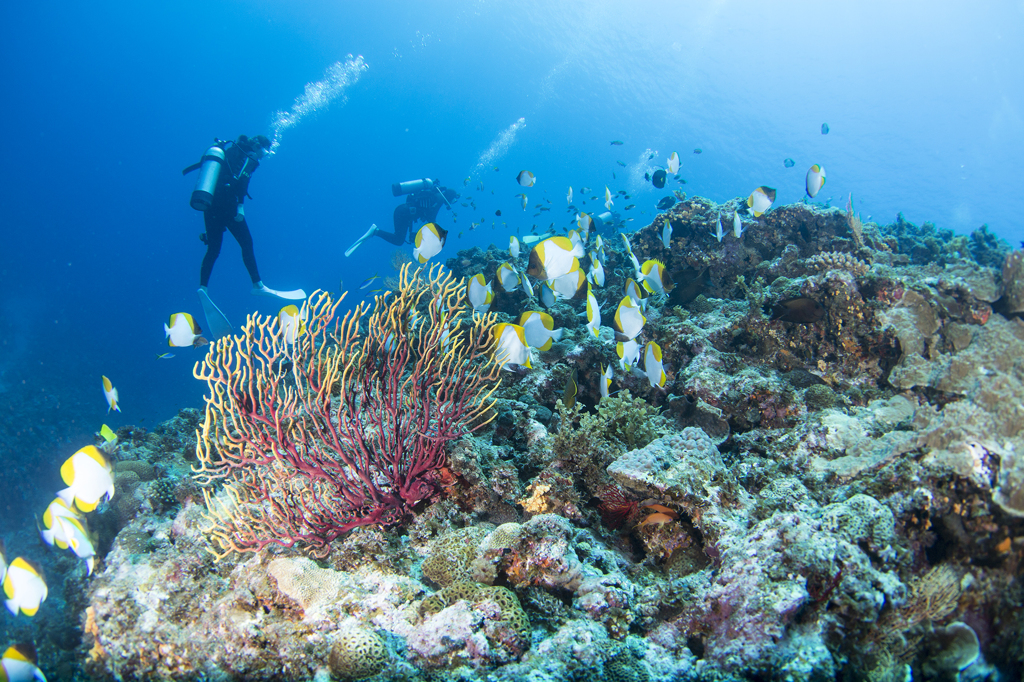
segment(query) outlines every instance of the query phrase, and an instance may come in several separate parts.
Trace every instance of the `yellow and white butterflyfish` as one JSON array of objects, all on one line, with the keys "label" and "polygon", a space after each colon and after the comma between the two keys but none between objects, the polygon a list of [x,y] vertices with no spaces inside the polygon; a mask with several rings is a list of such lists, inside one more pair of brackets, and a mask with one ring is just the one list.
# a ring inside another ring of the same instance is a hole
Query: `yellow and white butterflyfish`
[{"label": "yellow and white butterflyfish", "polygon": [[640,333],[646,323],[646,319],[643,315],[638,305],[628,294],[622,298],[614,316],[614,326],[617,332],[616,337],[621,341],[635,339]]},{"label": "yellow and white butterflyfish", "polygon": [[499,265],[497,269],[496,276],[497,281],[502,290],[510,293],[520,284],[520,275],[514,266],[510,262],[506,262]]},{"label": "yellow and white butterflyfish", "polygon": [[674,286],[672,282],[671,277],[662,263],[656,260],[646,260],[640,269],[643,287],[650,293],[662,295],[666,295],[671,291]]},{"label": "yellow and white butterflyfish", "polygon": [[588,275],[588,278],[594,286],[603,287],[606,279],[604,268],[602,263],[596,251],[592,251],[590,254],[591,263]]},{"label": "yellow and white butterflyfish", "polygon": [[477,274],[470,278],[467,287],[467,295],[470,302],[475,312],[487,313],[493,298],[493,290],[491,284],[485,281],[483,274]]},{"label": "yellow and white butterflyfish", "polygon": [[613,376],[613,371],[611,366],[604,366],[599,383],[600,394],[602,399],[609,397],[609,392]]},{"label": "yellow and white butterflyfish", "polygon": [[593,223],[591,216],[584,212],[582,212],[577,215],[576,223],[581,235],[583,236],[584,241],[586,241]]},{"label": "yellow and white butterflyfish", "polygon": [[520,272],[521,282],[521,287],[524,293],[527,297],[531,299],[535,298],[533,288],[533,286],[529,280],[529,276]]},{"label": "yellow and white butterflyfish", "polygon": [[620,365],[623,371],[635,366],[639,360],[640,350],[640,344],[634,339],[624,341],[616,343],[616,353],[620,360]]},{"label": "yellow and white butterflyfish", "polygon": [[814,198],[824,185],[826,181],[826,176],[825,171],[819,164],[814,164],[809,169],[806,176],[806,190],[809,197]]},{"label": "yellow and white butterflyfish", "polygon": [[579,269],[579,262],[577,257],[573,255],[574,245],[568,237],[551,237],[537,244],[531,251],[527,273],[534,278],[549,281]]},{"label": "yellow and white butterflyfish", "polygon": [[90,512],[95,509],[102,498],[111,499],[115,493],[111,466],[103,454],[95,447],[90,445],[81,449],[66,460],[62,465],[60,470],[63,481],[69,486],[56,494],[69,505],[73,504],[79,511]]},{"label": "yellow and white butterflyfish", "polygon": [[523,170],[517,175],[516,179],[519,184],[524,187],[531,187],[535,184],[536,178],[534,174],[527,170]]},{"label": "yellow and white butterflyfish", "polygon": [[497,340],[495,350],[495,358],[502,369],[508,369],[508,365],[513,364],[520,365],[528,368],[532,368],[530,348],[526,341],[524,328],[516,324],[504,323],[499,323],[494,326],[493,331],[494,336]]},{"label": "yellow and white butterflyfish", "polygon": [[598,255],[601,259],[604,259],[606,255],[604,247],[604,242],[600,235],[597,235],[595,239],[595,250]]},{"label": "yellow and white butterflyfish", "polygon": [[417,233],[415,239],[413,253],[414,258],[421,264],[425,263],[431,258],[439,253],[443,247],[445,243],[447,235],[447,231],[441,228],[434,223],[430,222],[425,224]]},{"label": "yellow and white butterflyfish", "polygon": [[642,310],[646,310],[647,302],[643,289],[633,278],[628,278],[624,286],[624,294],[632,299]]},{"label": "yellow and white butterflyfish", "polygon": [[573,190],[572,186],[569,186],[567,196],[567,203],[571,205],[572,203],[573,194]]},{"label": "yellow and white butterflyfish", "polygon": [[515,235],[511,235],[509,241],[509,250],[510,254],[513,259],[518,259],[520,252],[520,243],[518,239]]},{"label": "yellow and white butterflyfish", "polygon": [[554,306],[556,302],[554,291],[546,282],[540,282],[540,298],[541,302],[546,308],[550,308]]},{"label": "yellow and white butterflyfish", "polygon": [[734,210],[733,223],[733,233],[738,240],[742,235],[744,231],[741,218],[739,216],[738,211]]},{"label": "yellow and white butterflyfish", "polygon": [[776,197],[776,190],[766,186],[760,186],[753,191],[747,200],[747,205],[751,210],[755,217],[759,217],[769,210]]},{"label": "yellow and white butterflyfish", "polygon": [[0,682],[47,682],[47,678],[37,666],[36,649],[30,644],[16,644],[9,647],[0,658]]},{"label": "yellow and white butterflyfish", "polygon": [[284,343],[290,345],[295,343],[306,331],[306,322],[305,318],[306,308],[304,303],[301,313],[297,305],[291,304],[280,309],[278,316],[278,327]]},{"label": "yellow and white butterflyfish", "polygon": [[85,561],[87,568],[87,575],[91,575],[95,562],[94,558],[96,553],[93,541],[89,534],[84,518],[61,516],[56,519],[55,523],[61,527],[68,546],[77,556]]},{"label": "yellow and white butterflyfish", "polygon": [[721,214],[718,214],[716,228],[715,232],[713,234],[717,239],[718,243],[722,241],[724,236],[723,228],[721,220]]},{"label": "yellow and white butterflyfish", "polygon": [[568,232],[567,236],[573,246],[572,255],[578,259],[583,258],[586,252],[585,247],[585,240],[578,230],[574,229]]},{"label": "yellow and white butterflyfish", "polygon": [[521,198],[521,205],[523,210],[525,211],[527,207],[528,203],[528,198],[525,193],[514,195]]},{"label": "yellow and white butterflyfish", "polygon": [[614,203],[612,199],[612,195],[608,187],[606,185],[605,192],[605,200],[604,205],[607,210],[611,210]]},{"label": "yellow and white butterflyfish", "polygon": [[69,543],[64,527],[59,524],[58,520],[63,517],[79,519],[80,514],[63,500],[58,497],[49,504],[42,517],[42,526],[40,530],[41,537],[47,544],[63,549],[68,549]]},{"label": "yellow and white butterflyfish", "polygon": [[179,312],[170,315],[169,322],[164,324],[164,329],[167,340],[168,346],[173,347],[187,347],[195,345],[196,340],[200,338],[201,330],[189,313]]},{"label": "yellow and white butterflyfish", "polygon": [[577,267],[577,269],[547,282],[557,299],[571,299],[578,298],[581,294],[585,286],[588,286],[586,277],[583,271]]},{"label": "yellow and white butterflyfish", "polygon": [[600,335],[601,317],[600,307],[589,283],[587,286],[587,295],[586,314],[588,322],[586,326],[597,339]]},{"label": "yellow and white butterflyfish", "polygon": [[663,226],[661,234],[662,242],[665,248],[670,250],[671,246],[671,241],[673,230],[670,220],[666,220]]},{"label": "yellow and white butterflyfish", "polygon": [[667,377],[664,371],[661,348],[657,343],[651,341],[646,344],[644,355],[644,366],[645,372],[652,387],[664,387],[667,381]]},{"label": "yellow and white butterflyfish", "polygon": [[553,342],[561,339],[564,330],[561,328],[555,329],[553,319],[549,314],[539,311],[526,311],[520,317],[518,323],[524,330],[524,337],[528,346],[543,351],[548,351],[551,347]]},{"label": "yellow and white butterflyfish", "polygon": [[668,158],[667,165],[667,169],[669,174],[674,175],[678,173],[680,166],[680,158],[677,152],[673,151]]},{"label": "yellow and white butterflyfish", "polygon": [[102,379],[103,392],[107,403],[108,403],[108,413],[112,410],[120,412],[118,391],[113,386],[109,378],[104,375],[101,375]]},{"label": "yellow and white butterflyfish", "polygon": [[15,616],[20,612],[30,617],[36,614],[41,603],[47,598],[48,590],[40,569],[32,563],[21,557],[17,557],[9,566],[3,581],[3,590],[6,597],[5,605]]}]

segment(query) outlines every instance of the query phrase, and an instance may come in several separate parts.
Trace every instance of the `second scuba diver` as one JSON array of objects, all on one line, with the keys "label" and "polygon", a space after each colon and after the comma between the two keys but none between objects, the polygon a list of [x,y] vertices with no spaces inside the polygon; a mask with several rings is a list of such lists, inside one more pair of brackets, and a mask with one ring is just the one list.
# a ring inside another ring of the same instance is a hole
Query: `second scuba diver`
[{"label": "second scuba diver", "polygon": [[393,216],[394,232],[387,232],[372,225],[369,230],[346,250],[345,255],[349,256],[364,242],[371,237],[376,236],[399,247],[406,242],[411,228],[418,221],[425,223],[436,222],[436,217],[441,207],[446,206],[451,210],[451,203],[458,198],[458,194],[453,190],[442,186],[439,181],[425,178],[418,180],[392,184],[392,192],[395,197],[406,195],[405,203],[401,204],[395,208]]},{"label": "second scuba diver", "polygon": [[205,232],[200,238],[208,247],[201,265],[199,294],[211,333],[218,337],[231,331],[225,315],[210,300],[207,289],[212,270],[221,248],[224,232],[229,231],[241,247],[243,260],[253,283],[252,294],[271,296],[289,300],[300,300],[306,297],[304,290],[278,291],[266,287],[260,278],[254,252],[252,237],[245,218],[244,203],[252,174],[271,147],[271,141],[261,134],[251,138],[241,134],[236,141],[217,141],[204,154],[200,162],[185,169],[183,175],[196,169],[200,171],[190,202],[192,207],[204,213]]}]

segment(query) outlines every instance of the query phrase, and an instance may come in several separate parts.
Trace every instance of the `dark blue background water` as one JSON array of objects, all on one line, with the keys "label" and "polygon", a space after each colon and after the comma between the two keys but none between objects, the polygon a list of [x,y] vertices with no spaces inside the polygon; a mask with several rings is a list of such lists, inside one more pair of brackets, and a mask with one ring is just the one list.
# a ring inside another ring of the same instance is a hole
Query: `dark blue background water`
[{"label": "dark blue background water", "polygon": [[[39,485],[44,499],[59,485],[55,468],[103,423],[153,425],[186,406],[200,407],[203,388],[190,374],[202,351],[183,349],[166,361],[162,325],[173,312],[189,311],[202,320],[196,294],[203,218],[187,204],[194,177],[180,174],[214,138],[270,132],[274,112],[291,108],[306,86],[350,53],[363,56],[369,68],[338,100],[284,132],[279,149],[254,175],[247,212],[264,281],[278,289],[352,288],[372,273],[390,274],[391,245],[373,241],[345,260],[343,250],[372,223],[391,228],[391,183],[430,175],[474,197],[478,210],[441,211],[440,222],[453,232],[441,259],[470,244],[506,243],[510,231],[567,224],[565,193],[583,186],[631,191],[636,228],[648,222],[661,195],[642,181],[646,149],[656,150],[659,164],[675,149],[682,156],[683,191],[723,201],[764,184],[779,188],[778,203],[800,200],[807,166],[823,163],[829,182],[818,198],[843,207],[850,192],[863,215],[887,222],[897,214],[966,232],[985,224],[1013,242],[1024,236],[1021,220],[1024,4],[1002,3],[979,9],[936,6],[933,2],[861,3],[834,10],[819,2],[787,2],[784,10],[753,2],[579,3],[517,2],[203,2],[4,3],[0,8],[3,157],[0,166],[0,441],[5,449],[0,491]],[[236,244],[228,235],[209,291],[237,326],[251,310],[274,314],[281,304],[252,297]],[[524,168],[538,175],[527,213],[520,210],[514,176]],[[123,413],[107,416],[99,375],[109,375],[121,393]],[[547,197],[555,210],[534,221],[532,206]],[[39,511],[8,507],[7,518]],[[473,171],[489,149],[494,162]],[[468,225],[484,217],[488,224],[472,233]],[[494,209],[504,214],[492,231]]]}]

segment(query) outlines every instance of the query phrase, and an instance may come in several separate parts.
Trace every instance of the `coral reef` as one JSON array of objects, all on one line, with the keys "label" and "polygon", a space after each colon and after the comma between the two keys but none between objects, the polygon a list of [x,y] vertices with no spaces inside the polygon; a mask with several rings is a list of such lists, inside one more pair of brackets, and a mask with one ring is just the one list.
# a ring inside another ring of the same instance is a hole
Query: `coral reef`
[{"label": "coral reef", "polygon": [[[211,386],[212,418],[190,409],[152,432],[128,428],[116,449],[118,494],[95,518],[99,566],[88,583],[81,567],[61,590],[71,627],[54,629],[40,649],[46,671],[104,679],[335,679],[508,681],[941,680],[1021,679],[1024,667],[1024,324],[1019,314],[1022,259],[984,228],[965,236],[903,219],[881,226],[847,211],[808,204],[779,206],[754,219],[739,197],[720,205],[702,198],[683,199],[627,238],[637,261],[661,261],[676,285],[645,297],[638,344],[658,343],[667,380],[663,387],[616,352],[616,328],[583,326],[584,300],[560,299],[547,310],[563,334],[525,368],[510,364],[499,383],[472,384],[475,413],[444,439],[396,515],[371,519],[375,493],[394,484],[393,470],[376,469],[359,501],[331,523],[295,512],[312,506],[299,472],[337,450],[323,447],[365,404],[345,401],[344,376],[327,375],[314,392],[329,408],[316,432],[294,430],[314,419],[315,405],[296,410],[305,379],[293,372],[241,393],[213,346],[206,367],[224,369],[223,382]],[[264,495],[228,532],[210,527],[211,481],[191,478],[198,450],[200,468],[235,453],[249,486],[287,465],[295,498]],[[426,302],[439,287],[426,286],[422,300],[394,314],[396,339],[415,318],[436,326],[435,351],[448,324],[482,342],[483,325],[514,321],[534,304],[522,290],[496,292],[488,318],[467,312],[455,298],[439,308]],[[620,236],[605,232],[605,286],[591,286],[607,326],[635,269]],[[311,318],[308,336],[323,343],[305,359],[355,351],[373,326],[362,318],[328,338]],[[454,282],[481,272],[490,280],[509,253],[496,247],[461,252],[446,263]],[[246,543],[246,520],[259,518],[288,519],[284,535],[313,541]],[[487,373],[487,351],[463,360],[462,386]],[[716,239],[716,221],[737,211],[744,231]],[[396,380],[415,375],[415,361],[433,351],[414,347]],[[371,444],[394,430],[380,419],[364,435]],[[422,403],[436,404],[436,387],[419,392]],[[385,355],[397,346],[385,335],[378,340]],[[445,406],[419,425],[452,415]]]}]

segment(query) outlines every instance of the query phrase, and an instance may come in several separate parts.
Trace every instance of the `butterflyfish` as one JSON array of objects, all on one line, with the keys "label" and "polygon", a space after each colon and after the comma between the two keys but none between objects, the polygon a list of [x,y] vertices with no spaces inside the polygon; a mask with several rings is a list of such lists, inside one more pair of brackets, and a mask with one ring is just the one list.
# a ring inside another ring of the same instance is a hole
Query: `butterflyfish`
[{"label": "butterflyfish", "polygon": [[521,281],[521,286],[524,293],[528,298],[534,298],[534,294],[532,285],[529,280],[529,277],[525,274],[520,273]]},{"label": "butterflyfish", "polygon": [[654,172],[651,176],[651,182],[653,186],[659,189],[664,188],[667,180],[667,171],[660,169]]},{"label": "butterflyfish", "polygon": [[424,264],[431,258],[439,253],[443,247],[445,243],[448,232],[431,222],[424,225],[416,234],[413,252],[413,256],[420,264]]},{"label": "butterflyfish", "polygon": [[513,259],[518,259],[520,252],[520,243],[518,239],[515,235],[511,235],[509,241],[509,248],[510,254]]},{"label": "butterflyfish", "polygon": [[603,259],[605,256],[604,242],[601,236],[597,235],[595,239],[595,250],[599,257]]},{"label": "butterflyfish", "polygon": [[617,342],[616,347],[616,353],[620,360],[620,365],[623,371],[635,366],[639,360],[640,348],[639,343],[634,339],[625,341]]},{"label": "butterflyfish", "polygon": [[591,216],[584,212],[582,212],[577,215],[576,223],[582,237],[586,241],[593,222]]},{"label": "butterflyfish", "polygon": [[61,549],[69,549],[69,544],[66,529],[57,522],[62,518],[69,518],[80,519],[80,514],[69,506],[65,501],[58,497],[49,504],[44,513],[42,519],[43,526],[39,529],[41,537],[49,546],[56,546]]},{"label": "butterflyfish", "polygon": [[505,323],[498,323],[493,328],[493,334],[497,340],[495,352],[495,358],[502,369],[508,369],[508,365],[513,364],[520,365],[532,369],[530,349],[526,341],[524,329],[520,325]]},{"label": "butterflyfish", "polygon": [[667,377],[664,371],[661,348],[656,342],[649,341],[645,348],[644,357],[644,366],[645,372],[652,387],[664,387],[667,381]]},{"label": "butterflyfish", "polygon": [[527,170],[523,170],[517,175],[516,179],[519,184],[524,187],[531,187],[536,183],[536,178],[534,174]]},{"label": "butterflyfish", "polygon": [[642,284],[648,292],[661,295],[669,293],[674,286],[669,273],[661,262],[654,260],[647,260],[641,267]]},{"label": "butterflyfish", "polygon": [[663,245],[667,249],[671,249],[671,241],[673,229],[670,221],[666,220],[663,226],[661,236]]},{"label": "butterflyfish", "polygon": [[555,329],[553,318],[547,313],[539,311],[526,311],[520,316],[518,323],[524,330],[524,337],[528,346],[543,351],[548,351],[551,347],[553,342],[561,339],[563,332],[563,328]]},{"label": "butterflyfish", "polygon": [[82,512],[91,512],[96,508],[101,498],[111,499],[115,493],[111,466],[105,456],[95,447],[90,445],[83,448],[67,459],[61,467],[60,471],[63,481],[69,486],[56,494],[69,505],[73,504]]},{"label": "butterflyfish", "polygon": [[548,283],[553,291],[556,299],[573,299],[580,298],[587,283],[587,279],[585,274],[579,267],[578,269],[549,281]]},{"label": "butterflyfish", "polygon": [[306,321],[296,305],[291,304],[280,309],[278,316],[278,325],[282,339],[285,343],[290,345],[295,343],[306,331]]},{"label": "butterflyfish", "polygon": [[470,302],[473,307],[474,311],[484,313],[488,312],[493,298],[493,290],[491,284],[486,282],[483,274],[477,274],[470,278],[467,287],[467,295]]},{"label": "butterflyfish", "polygon": [[569,186],[567,196],[567,203],[571,205],[572,204],[573,194],[573,190],[572,186]]},{"label": "butterflyfish", "polygon": [[566,382],[563,392],[562,401],[564,406],[571,409],[576,403],[576,398],[578,391],[578,371],[574,365]]},{"label": "butterflyfish", "polygon": [[612,367],[610,365],[603,368],[599,382],[599,387],[601,399],[609,397],[609,393],[613,375]]},{"label": "butterflyfish", "polygon": [[624,294],[632,299],[636,305],[644,309],[646,306],[646,301],[644,292],[640,285],[632,278],[628,278],[624,286]]},{"label": "butterflyfish", "polygon": [[585,254],[585,240],[578,230],[573,229],[568,232],[567,236],[572,244],[573,246],[572,253],[577,259],[582,258]]},{"label": "butterflyfish", "polygon": [[36,566],[22,557],[17,557],[9,566],[3,581],[3,590],[6,597],[5,605],[16,616],[19,612],[31,617],[36,614],[41,603],[47,598],[48,592],[41,570]]},{"label": "butterflyfish", "polygon": [[527,208],[528,202],[528,198],[526,193],[514,195],[521,198],[521,205],[524,212]]},{"label": "butterflyfish", "polygon": [[547,281],[552,280],[579,269],[579,262],[577,257],[573,255],[575,247],[571,240],[565,237],[551,237],[537,244],[531,251],[527,273],[535,278]]},{"label": "butterflyfish", "polygon": [[496,273],[496,278],[501,289],[506,292],[512,292],[520,284],[520,276],[514,266],[510,262],[505,262],[498,266]]},{"label": "butterflyfish", "polygon": [[640,333],[647,322],[638,305],[628,294],[622,298],[614,316],[614,327],[617,332],[616,336],[618,341],[634,340]]},{"label": "butterflyfish", "polygon": [[678,173],[680,166],[680,158],[677,152],[673,151],[670,155],[667,162],[667,167],[668,173],[674,175]]},{"label": "butterflyfish", "polygon": [[747,205],[751,210],[755,217],[759,217],[769,210],[776,197],[776,190],[766,186],[760,186],[753,191],[747,200]]},{"label": "butterflyfish", "polygon": [[546,308],[550,308],[554,306],[556,302],[556,300],[553,289],[549,286],[547,282],[540,282],[540,298],[541,302]]},{"label": "butterflyfish", "polygon": [[596,338],[600,338],[601,314],[600,307],[589,283],[587,286],[587,295],[586,314],[588,322],[586,326]]},{"label": "butterflyfish", "polygon": [[826,182],[826,174],[824,169],[818,164],[814,164],[809,169],[806,176],[806,190],[809,197],[814,198]]},{"label": "butterflyfish", "polygon": [[738,212],[734,210],[733,223],[733,234],[737,239],[741,237],[744,231],[741,218],[739,217]]},{"label": "butterflyfish", "polygon": [[108,413],[112,410],[120,412],[118,390],[113,387],[111,382],[105,375],[101,375],[102,379],[103,392],[107,403],[108,403]]},{"label": "butterflyfish", "polygon": [[113,447],[117,442],[118,438],[115,432],[110,427],[105,424],[101,424],[100,435],[104,440],[104,447]]},{"label": "butterflyfish", "polygon": [[724,235],[723,228],[721,220],[721,215],[717,215],[716,228],[713,234],[716,238],[718,242],[722,242]]},{"label": "butterflyfish", "polygon": [[588,274],[588,278],[594,286],[603,287],[605,283],[606,277],[603,265],[597,253],[593,251],[590,254],[591,265]]},{"label": "butterflyfish", "polygon": [[610,210],[614,204],[612,199],[612,195],[608,187],[606,185],[605,192],[605,200],[604,205],[606,209]]},{"label": "butterflyfish", "polygon": [[205,345],[206,341],[200,334],[201,329],[189,313],[175,313],[170,316],[169,323],[164,324],[165,335],[170,347],[184,347]]},{"label": "butterflyfish", "polygon": [[9,647],[0,659],[0,681],[5,682],[47,682],[47,678],[37,666],[36,652],[32,644],[17,644]]}]

